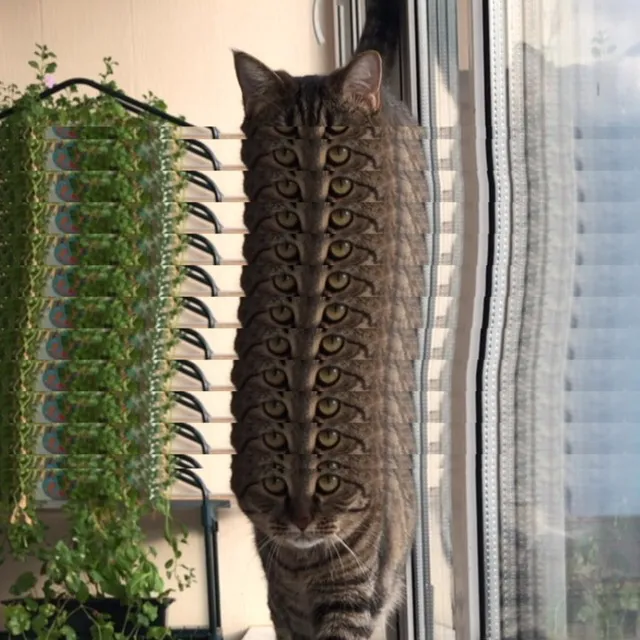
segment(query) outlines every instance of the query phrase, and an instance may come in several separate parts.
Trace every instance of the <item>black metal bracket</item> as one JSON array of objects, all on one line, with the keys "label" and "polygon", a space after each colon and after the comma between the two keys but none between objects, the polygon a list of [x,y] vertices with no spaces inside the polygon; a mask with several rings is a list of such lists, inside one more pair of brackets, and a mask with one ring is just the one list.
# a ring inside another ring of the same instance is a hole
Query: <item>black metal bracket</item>
[{"label": "black metal bracket", "polygon": [[192,469],[180,464],[176,470],[175,475],[176,479],[194,488],[199,489],[202,495],[202,522],[205,532],[205,546],[207,581],[207,599],[209,615],[209,626],[206,638],[210,640],[222,640],[218,558],[217,534],[218,530],[217,508],[230,508],[230,502],[226,500],[218,500],[212,499],[210,492],[202,480]]},{"label": "black metal bracket", "polygon": [[173,362],[177,373],[187,376],[197,381],[201,385],[202,391],[210,391],[210,384],[200,367],[190,360],[180,359]]},{"label": "black metal bracket", "polygon": [[219,289],[208,272],[198,265],[187,265],[182,267],[185,271],[187,277],[209,288],[211,293],[211,297],[217,297],[219,294]]},{"label": "black metal bracket", "polygon": [[211,454],[211,448],[197,428],[190,424],[182,422],[173,424],[177,435],[196,444],[200,445],[202,454]]},{"label": "black metal bracket", "polygon": [[172,395],[177,403],[193,411],[197,412],[201,415],[203,424],[211,422],[211,417],[206,410],[201,402],[194,396],[191,393],[183,391],[173,391]]},{"label": "black metal bracket", "polygon": [[177,332],[180,340],[203,350],[205,360],[209,360],[213,358],[213,352],[209,345],[199,332],[191,328],[179,328]]},{"label": "black metal bracket", "polygon": [[216,235],[222,233],[222,225],[215,214],[205,205],[199,202],[187,202],[187,209],[189,214],[211,223],[214,226]]},{"label": "black metal bracket", "polygon": [[203,235],[196,233],[186,234],[187,240],[187,244],[195,249],[211,256],[213,266],[220,265],[222,261],[221,257],[213,244]]},{"label": "black metal bracket", "polygon": [[202,141],[198,140],[187,139],[185,142],[185,147],[188,152],[191,153],[211,162],[214,171],[221,171],[221,164],[213,153]]},{"label": "black metal bracket", "polygon": [[188,170],[184,172],[189,182],[212,193],[214,196],[216,202],[222,202],[223,195],[215,183],[206,175],[199,171],[192,170]]},{"label": "black metal bracket", "polygon": [[191,296],[186,296],[182,298],[182,304],[183,308],[204,318],[207,320],[207,328],[215,328],[216,324],[216,321],[208,306],[199,298]]},{"label": "black metal bracket", "polygon": [[173,454],[173,457],[177,459],[178,463],[178,467],[182,469],[202,469],[202,465],[196,460],[191,456],[187,454]]}]

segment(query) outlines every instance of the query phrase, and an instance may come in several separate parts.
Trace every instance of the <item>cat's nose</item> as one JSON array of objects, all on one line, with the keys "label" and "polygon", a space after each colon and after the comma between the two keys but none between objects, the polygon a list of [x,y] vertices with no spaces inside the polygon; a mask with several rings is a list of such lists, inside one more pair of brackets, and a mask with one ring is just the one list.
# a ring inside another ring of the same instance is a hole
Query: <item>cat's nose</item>
[{"label": "cat's nose", "polygon": [[299,514],[292,522],[299,528],[301,532],[304,532],[311,522],[312,518],[309,514]]}]

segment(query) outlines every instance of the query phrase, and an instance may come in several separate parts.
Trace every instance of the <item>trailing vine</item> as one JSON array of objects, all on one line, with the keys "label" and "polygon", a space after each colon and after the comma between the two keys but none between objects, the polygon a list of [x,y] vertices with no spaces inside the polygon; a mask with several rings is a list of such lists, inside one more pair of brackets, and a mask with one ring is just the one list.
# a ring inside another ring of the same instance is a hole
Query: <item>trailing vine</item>
[{"label": "trailing vine", "polygon": [[[4,364],[0,395],[5,417],[0,430],[0,550],[19,560],[32,556],[41,561],[43,584],[30,571],[21,575],[10,590],[19,599],[6,606],[6,625],[12,635],[52,639],[76,637],[69,620],[80,608],[91,618],[93,638],[165,637],[169,630],[154,624],[159,612],[152,599],[163,602],[171,595],[154,560],[156,551],[148,546],[140,521],[148,514],[159,513],[165,517],[165,535],[174,557],[166,563],[164,577],[177,579],[181,590],[193,581],[193,571],[179,562],[187,534],[174,528],[167,499],[174,475],[168,450],[174,432],[167,417],[172,405],[169,383],[173,371],[166,357],[177,341],[174,329],[178,312],[174,299],[182,278],[174,263],[184,244],[177,233],[186,213],[177,202],[185,181],[175,169],[183,151],[173,127],[151,116],[131,115],[111,96],[81,96],[74,87],[41,100],[39,93],[54,83],[55,54],[39,44],[32,62],[37,81],[22,93],[14,86],[0,85],[0,108],[14,107],[16,111],[0,122],[0,243],[0,319],[9,329],[0,333],[0,358]],[[71,530],[71,539],[45,543],[45,529],[38,515],[37,486],[44,478],[58,486]],[[108,616],[91,609],[94,597],[113,597],[129,607],[125,626],[119,629]],[[48,458],[35,453],[44,432],[56,439],[63,454]],[[106,58],[101,83],[115,90],[113,59]],[[167,107],[151,93],[144,99],[158,109]]]}]

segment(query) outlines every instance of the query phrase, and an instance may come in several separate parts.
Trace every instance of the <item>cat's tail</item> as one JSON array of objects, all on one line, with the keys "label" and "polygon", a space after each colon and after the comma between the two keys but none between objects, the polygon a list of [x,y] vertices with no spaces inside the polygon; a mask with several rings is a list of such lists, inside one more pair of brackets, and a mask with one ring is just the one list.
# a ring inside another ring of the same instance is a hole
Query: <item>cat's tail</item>
[{"label": "cat's tail", "polygon": [[394,67],[399,42],[401,22],[402,0],[373,0],[368,7],[363,31],[355,53],[358,54],[368,50],[375,50],[381,55],[385,71],[389,71]]}]

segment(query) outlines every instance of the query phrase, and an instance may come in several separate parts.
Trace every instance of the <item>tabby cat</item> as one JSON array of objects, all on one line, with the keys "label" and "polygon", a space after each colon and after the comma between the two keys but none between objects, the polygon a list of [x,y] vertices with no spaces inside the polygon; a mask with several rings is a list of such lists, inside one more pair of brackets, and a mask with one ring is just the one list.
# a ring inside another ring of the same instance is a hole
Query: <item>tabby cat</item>
[{"label": "tabby cat", "polygon": [[401,21],[399,0],[377,0],[368,10],[364,32],[352,62],[328,75],[297,77],[272,69],[245,53],[234,51],[236,72],[244,104],[242,156],[246,197],[243,289],[233,371],[232,487],[240,506],[254,526],[256,545],[267,577],[269,605],[278,640],[353,640],[370,638],[376,624],[393,612],[403,595],[405,563],[413,541],[416,514],[412,469],[415,374],[424,290],[425,241],[426,163],[420,131],[406,107],[392,95],[383,82],[393,65]]}]

